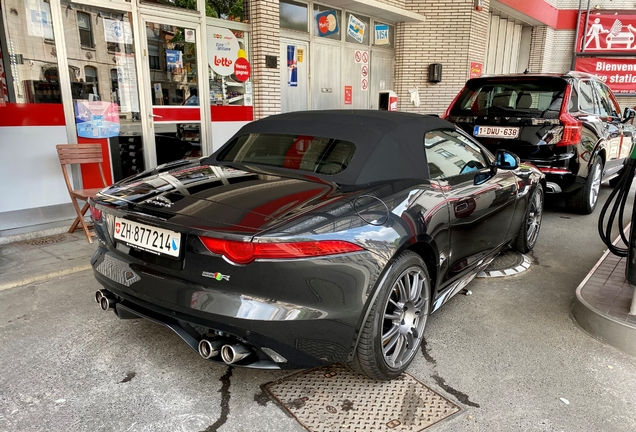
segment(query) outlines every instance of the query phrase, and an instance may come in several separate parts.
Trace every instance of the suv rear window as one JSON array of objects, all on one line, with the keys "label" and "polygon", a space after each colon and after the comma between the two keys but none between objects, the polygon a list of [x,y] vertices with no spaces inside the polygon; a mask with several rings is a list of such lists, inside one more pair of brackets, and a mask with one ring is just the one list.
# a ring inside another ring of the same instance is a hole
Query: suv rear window
[{"label": "suv rear window", "polygon": [[473,82],[469,81],[450,111],[450,115],[513,115],[523,117],[558,118],[561,107],[566,86],[566,82],[562,80],[549,79],[533,80],[521,80],[499,81],[478,80]]},{"label": "suv rear window", "polygon": [[336,139],[311,136],[272,134],[251,134],[238,137],[218,156],[218,161],[270,166],[310,172],[327,175],[335,175],[345,170],[352,158],[356,149],[354,144],[350,142]]}]

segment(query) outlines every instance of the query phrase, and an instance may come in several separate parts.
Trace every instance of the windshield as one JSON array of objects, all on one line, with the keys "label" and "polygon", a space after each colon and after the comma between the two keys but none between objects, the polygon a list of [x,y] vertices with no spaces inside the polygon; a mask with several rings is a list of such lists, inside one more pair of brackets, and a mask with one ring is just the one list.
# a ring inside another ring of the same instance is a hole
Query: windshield
[{"label": "windshield", "polygon": [[335,139],[311,136],[272,134],[251,134],[238,137],[226,147],[218,157],[218,161],[246,164],[253,164],[277,167],[328,175],[338,174],[346,169],[355,152],[355,145],[351,142]]},{"label": "windshield", "polygon": [[545,79],[521,80],[498,81],[479,80],[473,83],[469,82],[450,111],[450,115],[490,115],[549,118],[558,118],[562,103],[566,84],[565,80]]}]

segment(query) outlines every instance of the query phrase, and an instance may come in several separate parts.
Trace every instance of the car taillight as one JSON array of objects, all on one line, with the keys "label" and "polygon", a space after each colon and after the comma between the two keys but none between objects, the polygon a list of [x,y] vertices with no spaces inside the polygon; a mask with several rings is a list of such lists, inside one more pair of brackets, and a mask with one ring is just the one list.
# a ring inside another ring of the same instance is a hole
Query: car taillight
[{"label": "car taillight", "polygon": [[233,241],[200,236],[201,241],[210,252],[222,255],[231,261],[238,264],[247,264],[257,259],[293,259],[317,257],[348,253],[362,251],[363,247],[344,241],[331,240],[323,241],[289,242],[271,243],[260,243]]},{"label": "car taillight", "polygon": [[555,146],[564,146],[575,145],[579,143],[581,139],[582,129],[582,123],[568,113],[568,108],[572,86],[568,84],[565,90],[561,109],[559,119],[563,125],[563,132],[561,140]]},{"label": "car taillight", "polygon": [[451,110],[465,89],[465,87],[461,89],[457,94],[442,116],[443,119],[447,119],[450,115]]},{"label": "car taillight", "polygon": [[101,220],[102,212],[102,211],[93,206],[90,206],[90,209],[93,221],[98,222]]}]

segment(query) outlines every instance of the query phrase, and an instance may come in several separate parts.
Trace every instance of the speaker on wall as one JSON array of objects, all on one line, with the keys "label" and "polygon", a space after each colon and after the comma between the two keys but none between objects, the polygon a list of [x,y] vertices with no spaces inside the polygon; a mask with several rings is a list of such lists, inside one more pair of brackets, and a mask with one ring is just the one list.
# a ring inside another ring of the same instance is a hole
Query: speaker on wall
[{"label": "speaker on wall", "polygon": [[434,83],[438,83],[442,81],[442,64],[438,63],[433,63],[429,65],[429,74],[428,78],[429,82]]}]

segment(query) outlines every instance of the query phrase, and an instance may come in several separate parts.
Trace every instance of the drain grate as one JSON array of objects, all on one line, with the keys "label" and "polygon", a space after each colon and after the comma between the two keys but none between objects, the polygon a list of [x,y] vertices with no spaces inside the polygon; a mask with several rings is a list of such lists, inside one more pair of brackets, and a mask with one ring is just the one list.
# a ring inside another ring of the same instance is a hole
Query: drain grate
[{"label": "drain grate", "polygon": [[412,432],[421,431],[461,411],[459,407],[421,383],[408,374],[403,374],[399,378],[389,382],[372,381],[364,377],[342,365],[332,365],[298,373],[267,384],[265,388],[275,400],[310,432],[316,432],[340,430],[359,431],[389,431]]},{"label": "drain grate", "polygon": [[57,235],[26,240],[14,243],[14,245],[23,250],[28,249],[38,248],[43,246],[47,246],[53,244],[65,242],[73,238],[66,234],[59,234]]},{"label": "drain grate", "polygon": [[527,270],[531,264],[529,259],[525,255],[516,251],[508,250],[499,254],[490,264],[486,269],[478,274],[477,277],[483,278],[492,277],[502,277],[514,275]]}]

